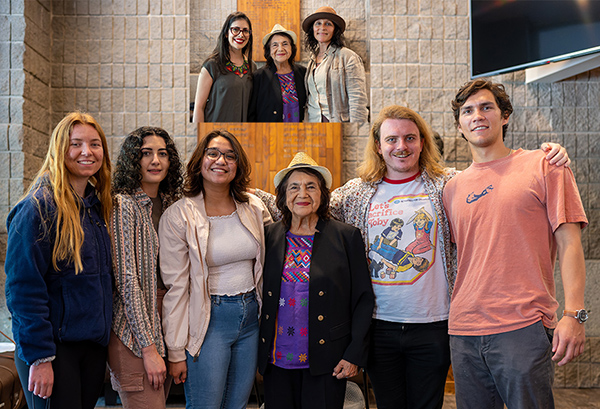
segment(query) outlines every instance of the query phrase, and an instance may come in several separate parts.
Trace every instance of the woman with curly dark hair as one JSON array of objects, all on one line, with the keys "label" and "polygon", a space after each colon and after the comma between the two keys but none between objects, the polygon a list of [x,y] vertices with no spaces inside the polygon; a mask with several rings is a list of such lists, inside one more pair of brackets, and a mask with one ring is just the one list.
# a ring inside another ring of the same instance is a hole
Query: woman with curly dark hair
[{"label": "woman with curly dark hair", "polygon": [[118,391],[124,408],[149,408],[164,409],[171,379],[166,382],[167,372],[164,358],[166,354],[161,323],[162,300],[166,290],[159,273],[158,254],[159,242],[157,233],[159,219],[164,210],[181,196],[182,176],[182,164],[173,140],[164,129],[153,127],[141,127],[128,135],[122,144],[113,181],[114,204],[110,226],[113,244],[113,256],[116,287],[113,299],[113,318],[108,360],[113,388]]},{"label": "woman with curly dark hair", "polygon": [[176,383],[184,382],[187,409],[208,408],[241,409],[246,406],[256,372],[258,340],[258,318],[262,287],[262,267],[264,260],[264,224],[271,221],[268,210],[256,196],[246,193],[251,167],[243,148],[232,134],[223,130],[213,130],[199,142],[188,163],[183,198],[174,204],[163,215],[159,226],[161,275],[168,290],[164,300],[163,325],[168,353],[170,373]]},{"label": "woman with curly dark hair", "polygon": [[248,17],[243,12],[234,12],[229,15],[223,25],[217,40],[217,45],[212,53],[203,64],[198,80],[193,118],[193,122],[246,122],[249,103],[253,86],[252,73],[256,70],[256,66],[252,59],[252,49],[253,43],[252,26]]},{"label": "woman with curly dark hair", "polygon": [[311,53],[311,59],[308,66],[305,79],[305,85],[308,96],[307,110],[308,122],[368,122],[366,83],[366,77],[362,60],[356,53],[345,46],[343,33],[347,23],[339,16],[333,8],[325,6],[318,9],[303,21],[302,27],[305,32],[306,47]]}]

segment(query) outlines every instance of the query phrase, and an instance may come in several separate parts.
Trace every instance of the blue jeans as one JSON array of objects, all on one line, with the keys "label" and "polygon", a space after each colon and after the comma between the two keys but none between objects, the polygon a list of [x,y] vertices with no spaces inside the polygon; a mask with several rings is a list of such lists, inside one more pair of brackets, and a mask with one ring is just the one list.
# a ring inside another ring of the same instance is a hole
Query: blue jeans
[{"label": "blue jeans", "polygon": [[184,386],[187,409],[197,409],[202,408],[241,409],[245,408],[255,379],[257,363],[258,335],[258,304],[254,292],[233,296],[211,296],[211,315],[208,329],[198,356],[194,358],[186,351],[188,376]]},{"label": "blue jeans", "polygon": [[518,330],[498,334],[482,336],[450,336],[451,355],[455,382],[457,408],[502,409],[505,403],[509,409],[554,409],[552,387],[554,376],[554,366],[551,360],[552,330],[547,329],[539,322]]}]

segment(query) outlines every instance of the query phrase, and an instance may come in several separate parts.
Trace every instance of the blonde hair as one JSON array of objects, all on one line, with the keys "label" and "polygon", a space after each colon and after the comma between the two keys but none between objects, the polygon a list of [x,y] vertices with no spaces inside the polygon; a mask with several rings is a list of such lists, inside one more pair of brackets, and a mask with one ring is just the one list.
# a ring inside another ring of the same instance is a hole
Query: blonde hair
[{"label": "blonde hair", "polygon": [[[103,159],[101,167],[90,179],[96,190],[101,204],[103,218],[107,226],[109,221],[112,204],[110,190],[111,168],[106,137],[101,127],[91,115],[77,111],[68,114],[54,129],[51,136],[48,150],[44,163],[27,191],[26,196],[30,194],[35,200],[35,193],[44,185],[43,180],[47,178],[52,188],[52,196],[56,205],[56,214],[53,252],[52,257],[53,267],[58,270],[58,262],[64,260],[74,263],[76,275],[82,271],[81,249],[84,241],[84,233],[81,225],[80,212],[81,203],[76,193],[70,183],[69,172],[65,164],[65,157],[70,146],[70,136],[75,125],[79,124],[92,126],[99,134],[103,150]],[[43,213],[38,200],[38,206],[41,215],[45,222],[46,233],[48,233],[48,226],[55,221],[47,219],[47,215]]]},{"label": "blonde hair", "polygon": [[419,166],[421,170],[425,169],[430,177],[437,177],[444,174],[444,167],[440,164],[441,158],[440,153],[434,138],[433,133],[426,121],[416,112],[408,108],[397,105],[392,105],[381,110],[377,118],[374,122],[371,128],[365,152],[365,157],[358,170],[361,178],[367,182],[376,182],[381,179],[386,175],[387,169],[386,164],[382,156],[379,152],[380,142],[380,130],[384,121],[388,119],[406,119],[412,121],[417,127],[423,142],[423,148],[420,154],[419,162]]}]

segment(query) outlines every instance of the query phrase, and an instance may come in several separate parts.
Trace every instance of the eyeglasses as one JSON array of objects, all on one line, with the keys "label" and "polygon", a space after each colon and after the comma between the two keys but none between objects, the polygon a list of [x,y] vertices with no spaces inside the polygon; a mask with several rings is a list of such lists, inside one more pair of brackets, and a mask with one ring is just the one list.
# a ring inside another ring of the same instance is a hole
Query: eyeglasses
[{"label": "eyeglasses", "polygon": [[229,163],[233,163],[237,162],[238,157],[236,153],[232,151],[226,152],[221,152],[219,149],[215,148],[206,148],[205,151],[206,156],[210,159],[214,161],[216,161],[222,156],[224,157],[225,161]]},{"label": "eyeglasses", "polygon": [[241,28],[236,26],[232,26],[231,28],[230,26],[230,31],[233,36],[236,36],[241,33],[240,32],[246,37],[247,37],[251,34],[251,30],[247,28],[245,28],[241,29]]}]

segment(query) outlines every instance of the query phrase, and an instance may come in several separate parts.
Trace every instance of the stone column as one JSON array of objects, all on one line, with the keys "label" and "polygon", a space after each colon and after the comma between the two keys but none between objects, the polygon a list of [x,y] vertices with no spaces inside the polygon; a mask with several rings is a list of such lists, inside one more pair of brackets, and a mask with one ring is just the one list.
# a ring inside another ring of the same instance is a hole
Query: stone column
[{"label": "stone column", "polygon": [[[51,13],[49,1],[20,0],[3,1],[0,10],[0,213],[2,222],[0,226],[0,280],[2,299],[4,292],[4,261],[6,249],[6,216],[11,207],[16,204],[40,167],[47,149],[50,126],[50,105]],[[0,304],[0,329],[9,334],[11,325],[5,303]]]}]

